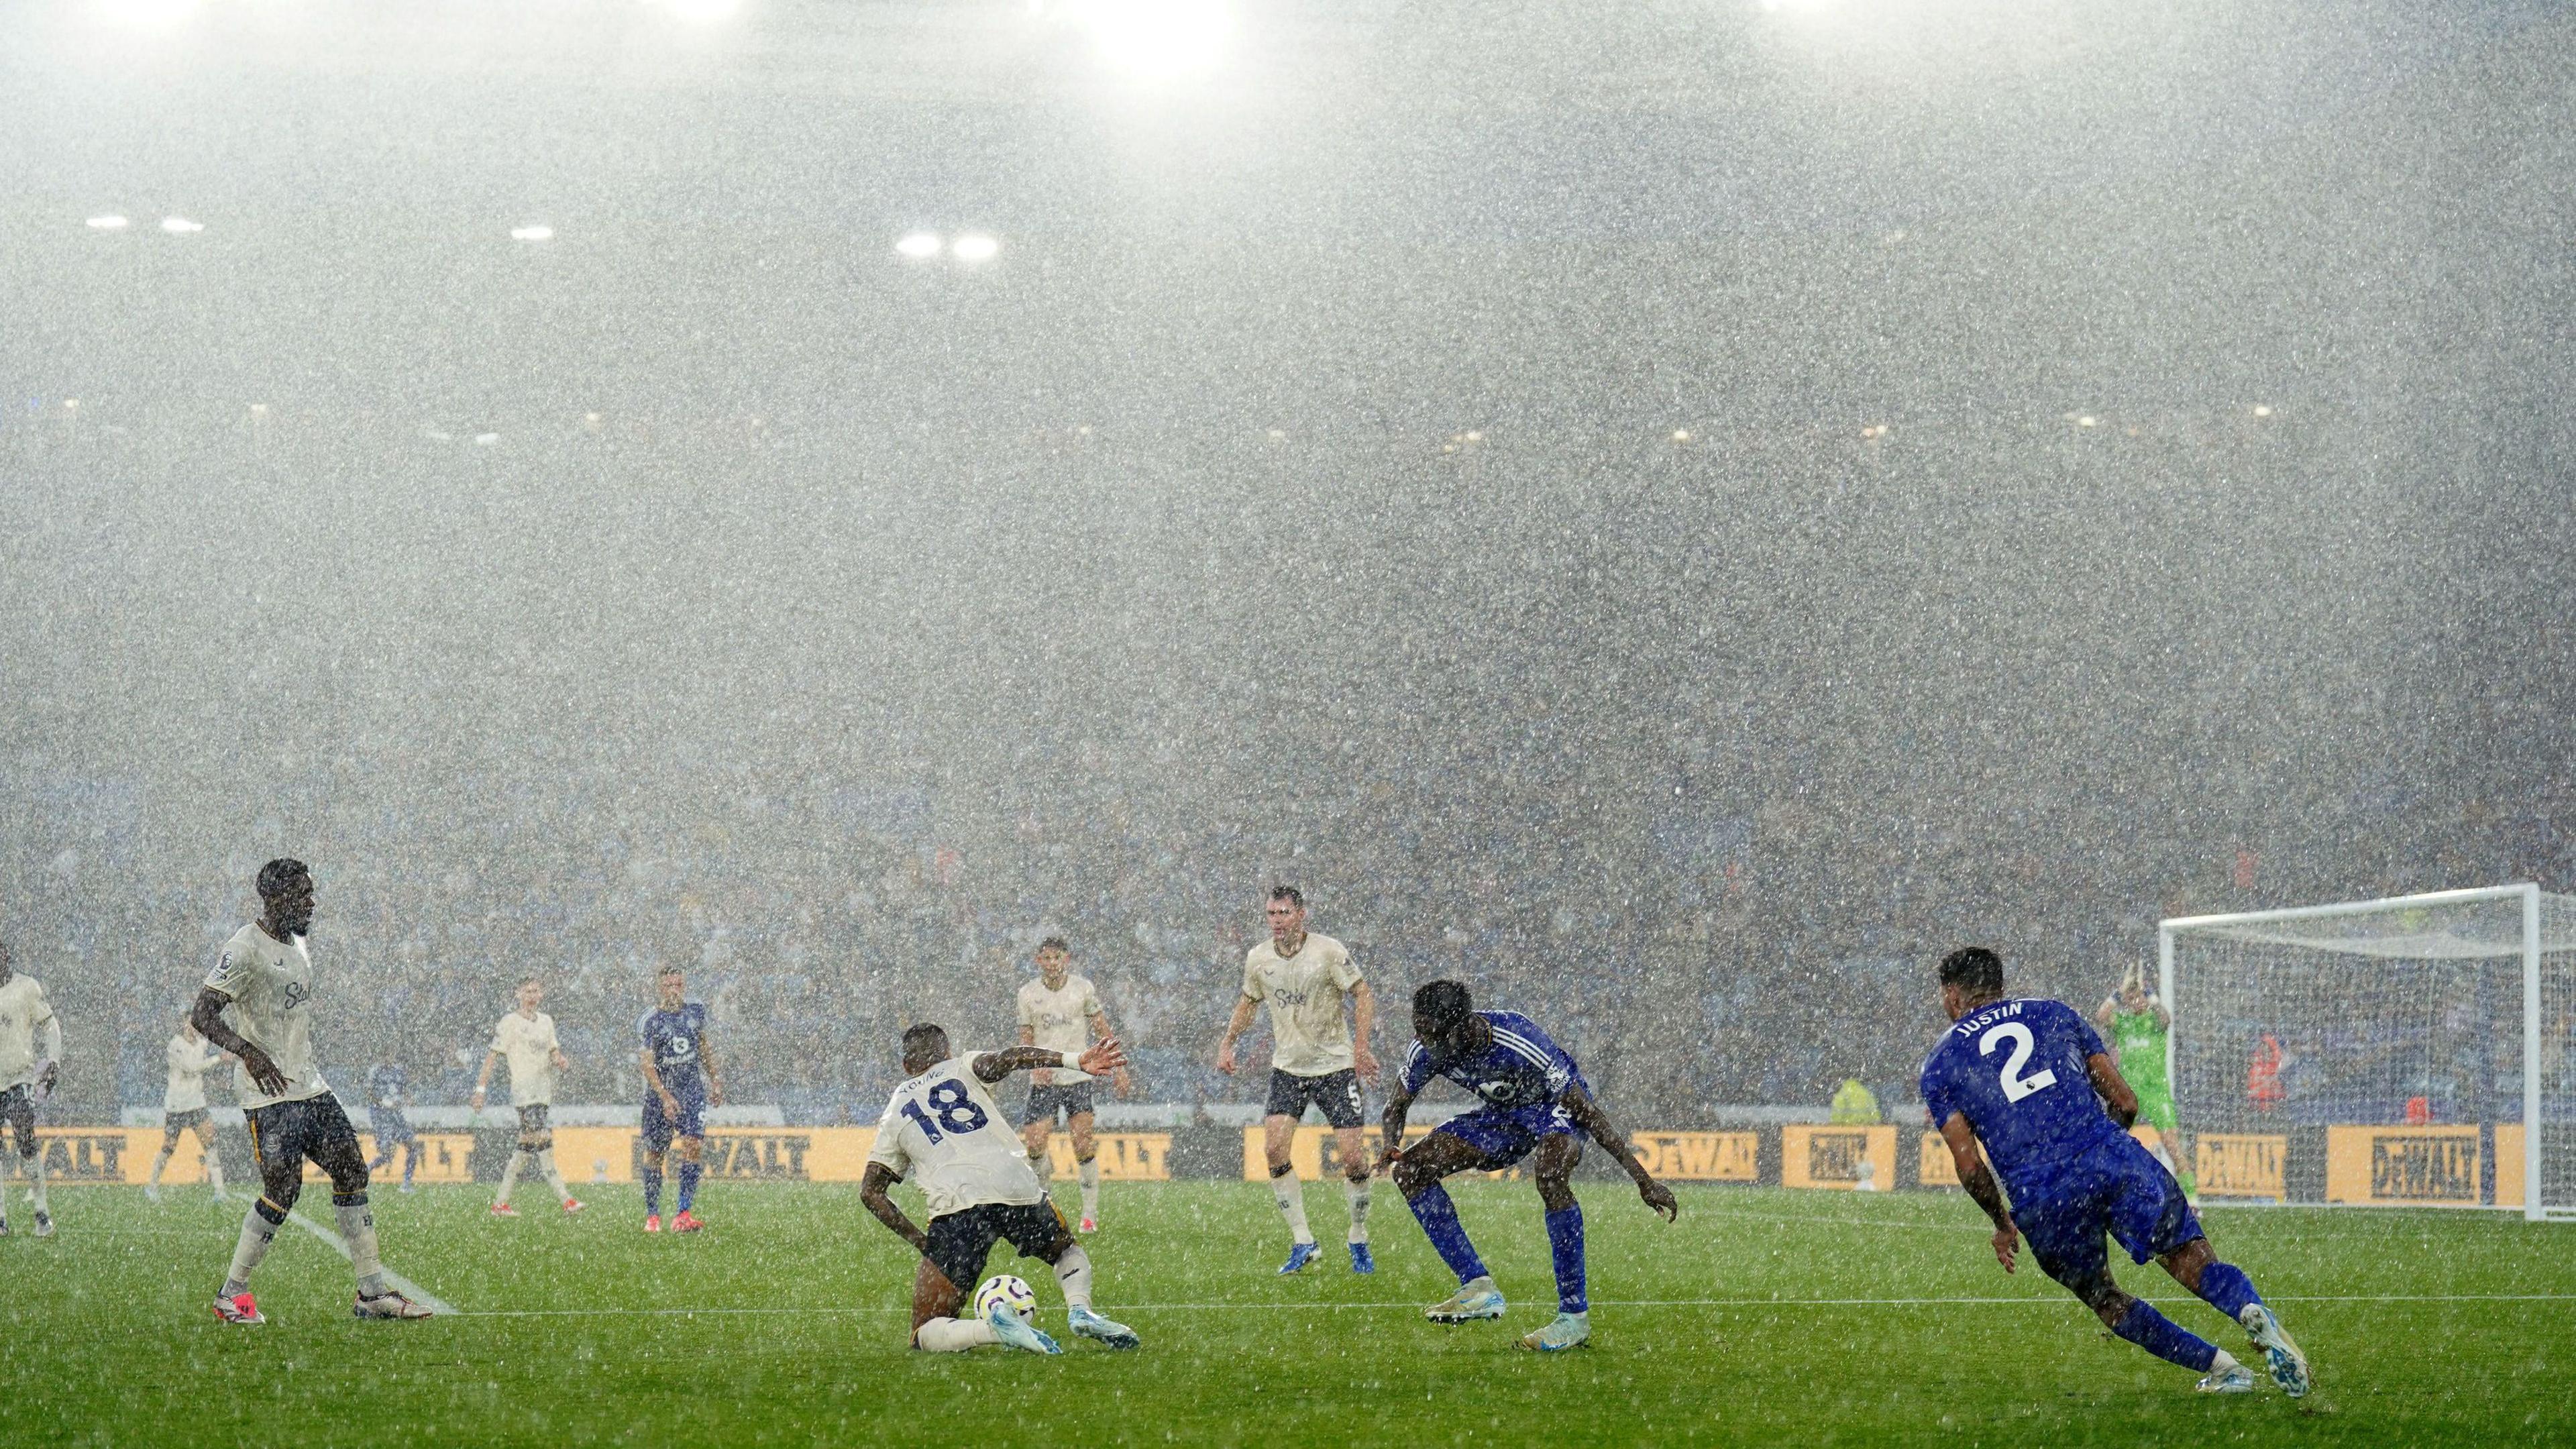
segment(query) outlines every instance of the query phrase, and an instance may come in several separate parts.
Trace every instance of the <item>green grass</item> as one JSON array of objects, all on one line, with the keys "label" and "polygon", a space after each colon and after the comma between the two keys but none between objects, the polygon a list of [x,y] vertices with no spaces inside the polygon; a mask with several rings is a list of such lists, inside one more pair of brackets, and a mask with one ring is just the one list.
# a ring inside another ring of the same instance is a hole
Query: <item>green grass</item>
[{"label": "green grass", "polygon": [[[2320,1391],[2298,1405],[2271,1391],[2220,1401],[2193,1394],[2190,1375],[2103,1336],[2091,1316],[2029,1268],[2009,1279],[1992,1265],[1978,1215],[1960,1198],[1685,1188],[1681,1223],[1665,1228],[1620,1187],[1587,1185],[1596,1339],[1581,1352],[1538,1358],[1511,1345],[1554,1310],[1539,1212],[1528,1184],[1472,1181],[1457,1188],[1461,1211],[1514,1303],[1507,1325],[1437,1329],[1418,1315],[1450,1283],[1393,1193],[1380,1187],[1378,1276],[1355,1278],[1337,1257],[1299,1280],[1271,1276],[1285,1243],[1265,1188],[1251,1184],[1111,1185],[1093,1250],[1101,1306],[1145,1335],[1139,1353],[924,1355],[905,1348],[911,1259],[842,1186],[716,1184],[701,1203],[715,1228],[694,1239],[642,1236],[633,1188],[600,1188],[593,1211],[565,1220],[535,1192],[521,1221],[487,1220],[483,1188],[377,1197],[388,1262],[464,1312],[418,1325],[353,1322],[347,1265],[311,1236],[285,1232],[255,1284],[270,1324],[228,1329],[205,1311],[240,1215],[190,1188],[157,1208],[125,1188],[58,1188],[59,1236],[0,1240],[0,1442],[11,1444],[1192,1444],[1802,1443],[2502,1444],[2576,1441],[2576,1231],[2483,1215],[2215,1208],[2204,1215],[2221,1253],[2248,1269],[2316,1360]],[[2185,1300],[2170,1313],[2233,1350],[2242,1339],[2205,1306]],[[1341,1217],[1338,1191],[1314,1187],[1310,1211],[1328,1241]],[[1041,1323],[1063,1323],[1052,1284],[1037,1264],[1020,1264],[1048,1307]],[[2159,1272],[2124,1268],[2124,1282],[2162,1300],[2176,1295]]]}]

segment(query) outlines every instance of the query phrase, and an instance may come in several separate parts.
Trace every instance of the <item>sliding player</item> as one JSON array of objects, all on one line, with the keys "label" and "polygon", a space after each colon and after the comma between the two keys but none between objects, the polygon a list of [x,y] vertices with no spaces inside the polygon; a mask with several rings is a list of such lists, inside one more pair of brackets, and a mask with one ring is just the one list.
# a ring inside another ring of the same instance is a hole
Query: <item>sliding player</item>
[{"label": "sliding player", "polygon": [[[1519,1341],[1528,1349],[1552,1351],[1574,1348],[1589,1339],[1584,1224],[1570,1181],[1588,1134],[1616,1159],[1635,1184],[1643,1201],[1670,1222],[1678,1215],[1676,1197],[1641,1166],[1623,1135],[1596,1103],[1575,1061],[1527,1018],[1511,1012],[1474,1012],[1467,987],[1455,981],[1436,980],[1416,989],[1412,1001],[1416,1041],[1408,1050],[1382,1123],[1381,1168],[1392,1164],[1394,1179],[1430,1240],[1462,1285],[1449,1299],[1425,1312],[1433,1322],[1452,1324],[1503,1317],[1506,1303],[1459,1221],[1441,1180],[1460,1170],[1500,1171],[1536,1151],[1535,1169],[1559,1292],[1559,1317]],[[1433,1075],[1447,1078],[1484,1099],[1484,1107],[1451,1119],[1409,1149],[1399,1151],[1411,1102]]]},{"label": "sliding player", "polygon": [[[2014,1270],[2019,1237],[2026,1234],[2040,1268],[2086,1304],[2115,1335],[2203,1376],[2196,1387],[2208,1393],[2249,1392],[2254,1375],[2229,1354],[2178,1326],[2116,1285],[2107,1269],[2106,1230],[2142,1265],[2153,1256],[2177,1282],[2238,1322],[2265,1356],[2274,1381],[2293,1398],[2308,1393],[2309,1363],[2241,1270],[2218,1260],[2175,1179],[2125,1129],[2137,1114],[2137,1099],[2092,1028],[2072,1008],[2042,998],[2005,998],[2003,963],[1993,951],[1971,946],[1950,953],[1939,966],[1942,1006],[1954,1023],[1925,1061],[1920,1084],[1926,1109],[1950,1147],[1960,1182],[1993,1222],[1992,1249],[2006,1272]],[[1995,1179],[1998,1172],[2010,1194],[2009,1209]]]},{"label": "sliding player", "polygon": [[2155,1127],[2159,1140],[2152,1153],[2177,1179],[2187,1198],[2197,1204],[2198,1193],[2187,1145],[2180,1132],[2168,1073],[2168,1045],[2172,1017],[2162,1002],[2145,988],[2145,963],[2136,961],[2124,974],[2118,988],[2101,1003],[2093,1017],[2096,1026],[2109,1033],[2122,1076],[2130,1084],[2139,1102],[2138,1120]]},{"label": "sliding player", "polygon": [[705,1227],[692,1210],[701,1171],[704,1108],[723,1103],[723,1091],[707,1028],[705,1004],[685,999],[685,976],[679,969],[664,969],[657,978],[657,1005],[639,1020],[642,1071],[647,1090],[642,1112],[643,1184],[648,1213],[645,1232],[661,1232],[660,1200],[666,1154],[675,1144],[680,1158],[678,1194],[671,1231],[691,1234]]},{"label": "sliding player", "polygon": [[[1074,1059],[1083,1053],[1095,1036],[1107,1040],[1114,1035],[1091,980],[1070,971],[1069,948],[1063,939],[1051,937],[1040,944],[1035,957],[1039,978],[1021,985],[1016,1000],[1021,1045],[1044,1047]],[[1043,1183],[1052,1174],[1046,1151],[1060,1112],[1067,1126],[1076,1163],[1082,1206],[1079,1232],[1097,1231],[1099,1184],[1092,1080],[1074,1069],[1032,1069],[1028,1108],[1023,1120],[1022,1141],[1033,1170]],[[1128,1071],[1121,1067],[1113,1082],[1121,1097],[1133,1091]]]},{"label": "sliding player", "polygon": [[[1279,1274],[1303,1271],[1318,1254],[1291,1154],[1295,1130],[1311,1102],[1334,1128],[1350,1219],[1348,1247],[1354,1273],[1374,1272],[1367,1228],[1370,1176],[1364,1146],[1361,1077],[1374,1084],[1380,1072],[1370,1046],[1374,1009],[1372,992],[1341,942],[1307,930],[1303,895],[1292,885],[1272,889],[1265,910],[1271,938],[1248,951],[1242,990],[1220,1040],[1217,1067],[1228,1076],[1236,1072],[1236,1042],[1252,1024],[1258,1006],[1267,1001],[1273,1037],[1273,1058],[1265,1120],[1265,1151],[1275,1201],[1293,1236],[1290,1253]],[[1343,1014],[1343,995],[1351,999],[1351,1022]]]},{"label": "sliding player", "polygon": [[519,1136],[490,1212],[495,1217],[516,1217],[509,1200],[521,1171],[532,1162],[539,1168],[565,1214],[577,1213],[586,1206],[569,1192],[554,1160],[549,1115],[556,1073],[570,1066],[560,1046],[553,1018],[539,1009],[543,999],[543,986],[533,977],[521,979],[515,990],[516,1009],[499,1020],[471,1096],[471,1107],[478,1112],[484,1107],[494,1066],[504,1061],[509,1064],[513,1100],[519,1119]]},{"label": "sliding player", "polygon": [[[860,1195],[872,1214],[921,1253],[913,1299],[913,1346],[933,1352],[954,1352],[994,1343],[1048,1355],[1062,1352],[1054,1340],[999,1303],[982,1319],[958,1319],[955,1311],[978,1282],[995,1241],[1007,1238],[1023,1255],[1050,1264],[1067,1300],[1071,1332],[1119,1349],[1137,1347],[1137,1334],[1092,1310],[1090,1259],[1066,1228],[989,1088],[1014,1070],[1072,1067],[1092,1075],[1116,1071],[1126,1062],[1116,1039],[1106,1039],[1077,1057],[1032,1045],[953,1056],[944,1028],[924,1023],[907,1029],[902,1040],[902,1065],[909,1077],[893,1094],[879,1125]],[[892,1184],[916,1173],[931,1215],[927,1232],[917,1228],[887,1194]]]},{"label": "sliding player", "polygon": [[[63,1046],[63,1029],[36,979],[12,972],[10,949],[0,942],[0,1119],[11,1131],[30,1187],[35,1237],[50,1237],[53,1232],[41,1147],[35,1135],[35,1109],[57,1085]],[[0,1237],[7,1234],[5,1188],[0,1188]]]},{"label": "sliding player", "polygon": [[190,1021],[183,1020],[177,1033],[164,1045],[166,1069],[164,1139],[153,1161],[145,1190],[149,1201],[160,1202],[159,1182],[183,1132],[192,1131],[199,1141],[203,1163],[216,1202],[224,1201],[227,1196],[220,1157],[209,1117],[204,1077],[228,1058],[205,1041]]},{"label": "sliding player", "polygon": [[408,1320],[430,1317],[430,1310],[387,1287],[367,1192],[370,1176],[353,1127],[317,1068],[309,1030],[313,972],[306,936],[314,911],[314,883],[300,861],[281,857],[263,865],[256,880],[264,915],[231,937],[195,1003],[191,1020],[207,1040],[238,1058],[238,1091],[265,1189],[244,1218],[233,1261],[212,1307],[219,1320],[240,1325],[264,1323],[247,1283],[301,1193],[304,1162],[309,1158],[331,1178],[336,1220],[358,1282],[352,1313],[359,1318]]}]

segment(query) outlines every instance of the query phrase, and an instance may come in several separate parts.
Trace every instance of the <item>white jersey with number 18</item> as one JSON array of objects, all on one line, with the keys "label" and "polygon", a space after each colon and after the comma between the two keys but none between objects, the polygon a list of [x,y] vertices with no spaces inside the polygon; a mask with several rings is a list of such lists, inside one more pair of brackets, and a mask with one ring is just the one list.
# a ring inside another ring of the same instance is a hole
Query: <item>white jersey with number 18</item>
[{"label": "white jersey with number 18", "polygon": [[1017,1131],[972,1068],[987,1053],[973,1052],[942,1062],[897,1087],[879,1124],[870,1159],[913,1181],[926,1195],[929,1214],[934,1219],[985,1204],[1036,1204],[1047,1196],[1030,1167]]}]

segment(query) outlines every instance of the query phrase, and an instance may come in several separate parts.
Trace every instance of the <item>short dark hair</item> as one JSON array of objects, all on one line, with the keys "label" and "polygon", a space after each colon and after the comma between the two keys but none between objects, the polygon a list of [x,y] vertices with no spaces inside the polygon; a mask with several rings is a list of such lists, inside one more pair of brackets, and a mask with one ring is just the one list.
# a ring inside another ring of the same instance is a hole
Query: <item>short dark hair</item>
[{"label": "short dark hair", "polygon": [[1306,903],[1302,893],[1297,887],[1283,883],[1274,885],[1267,894],[1270,901],[1286,900],[1302,909]]},{"label": "short dark hair", "polygon": [[529,975],[521,978],[516,982],[514,988],[530,985],[543,985],[537,976]]},{"label": "short dark hair", "polygon": [[1437,979],[1419,986],[1412,995],[1412,1007],[1415,1017],[1442,1031],[1460,1022],[1472,1012],[1471,994],[1463,983],[1447,979]]},{"label": "short dark hair", "polygon": [[1070,954],[1069,944],[1062,936],[1049,936],[1040,942],[1036,949],[1038,953],[1054,950]]},{"label": "short dark hair", "polygon": [[943,1026],[930,1023],[919,1023],[906,1028],[902,1037],[902,1051],[907,1060],[919,1049],[926,1048],[934,1037],[944,1043],[947,1035]]},{"label": "short dark hair", "polygon": [[1942,985],[1958,985],[1972,993],[2001,993],[2004,983],[2003,963],[1996,952],[1980,946],[1970,946],[1954,950],[1942,960],[1939,970],[1939,980]]},{"label": "short dark hair", "polygon": [[266,862],[258,873],[256,887],[260,895],[265,898],[281,893],[299,878],[310,878],[309,868],[302,861],[289,857],[279,857]]}]

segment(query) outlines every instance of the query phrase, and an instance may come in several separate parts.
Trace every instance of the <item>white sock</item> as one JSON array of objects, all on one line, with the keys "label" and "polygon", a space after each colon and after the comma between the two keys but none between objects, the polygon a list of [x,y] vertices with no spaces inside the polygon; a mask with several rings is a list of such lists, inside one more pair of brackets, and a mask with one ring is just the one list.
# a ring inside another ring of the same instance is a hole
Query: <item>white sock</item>
[{"label": "white sock", "polygon": [[1315,1241],[1305,1213],[1301,1182],[1293,1170],[1275,1175],[1270,1180],[1276,1201],[1292,1233],[1292,1241],[1296,1243],[1311,1243]]},{"label": "white sock", "polygon": [[962,1352],[978,1346],[998,1344],[999,1340],[990,1324],[978,1319],[933,1318],[923,1323],[915,1332],[915,1345],[924,1351],[937,1352]]},{"label": "white sock", "polygon": [[572,1196],[556,1164],[552,1147],[547,1147],[535,1153],[535,1160],[542,1174],[552,1189],[558,1201],[569,1200]]},{"label": "white sock", "polygon": [[1096,1158],[1078,1163],[1082,1211],[1084,1219],[1096,1219],[1098,1212],[1099,1186],[1099,1170]]},{"label": "white sock", "polygon": [[263,1199],[255,1198],[250,1208],[246,1210],[235,1253],[221,1292],[224,1297],[234,1297],[247,1290],[249,1278],[263,1259],[278,1230],[258,1210]]},{"label": "white sock", "polygon": [[147,1181],[147,1185],[158,1187],[164,1170],[171,1157],[171,1150],[163,1147],[155,1156]]},{"label": "white sock", "polygon": [[24,1158],[23,1162],[30,1179],[30,1194],[35,1212],[40,1215],[49,1215],[47,1188],[42,1147],[37,1154]]},{"label": "white sock", "polygon": [[1357,1180],[1345,1178],[1344,1183],[1350,1221],[1348,1242],[1355,1244],[1368,1244],[1367,1216],[1370,1203],[1370,1183],[1364,1179]]},{"label": "white sock", "polygon": [[220,1155],[214,1146],[208,1144],[203,1153],[203,1165],[213,1193],[221,1197],[226,1191]]},{"label": "white sock", "polygon": [[348,1245],[359,1297],[377,1297],[386,1291],[377,1236],[368,1206],[362,1201],[355,1204],[334,1204],[334,1211],[340,1233]]},{"label": "white sock", "polygon": [[495,1206],[506,1206],[519,1176],[530,1155],[523,1149],[514,1149],[507,1163],[495,1201]]},{"label": "white sock", "polygon": [[2209,1373],[2213,1375],[2225,1373],[2239,1366],[2239,1362],[2225,1349],[2217,1348]]},{"label": "white sock", "polygon": [[1083,1248],[1077,1244],[1065,1250],[1054,1265],[1054,1271],[1069,1308],[1088,1311],[1091,1306],[1092,1266]]}]

